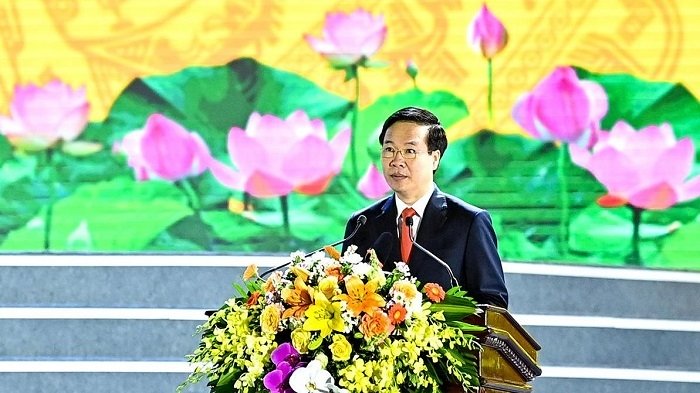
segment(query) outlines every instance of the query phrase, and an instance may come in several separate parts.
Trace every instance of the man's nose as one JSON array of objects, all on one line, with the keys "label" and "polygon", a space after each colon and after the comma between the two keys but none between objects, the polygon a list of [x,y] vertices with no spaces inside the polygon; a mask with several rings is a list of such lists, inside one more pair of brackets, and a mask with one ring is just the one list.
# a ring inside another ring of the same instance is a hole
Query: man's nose
[{"label": "man's nose", "polygon": [[394,157],[390,162],[390,166],[403,167],[405,167],[405,160],[403,157],[403,155],[397,152],[397,153]]}]

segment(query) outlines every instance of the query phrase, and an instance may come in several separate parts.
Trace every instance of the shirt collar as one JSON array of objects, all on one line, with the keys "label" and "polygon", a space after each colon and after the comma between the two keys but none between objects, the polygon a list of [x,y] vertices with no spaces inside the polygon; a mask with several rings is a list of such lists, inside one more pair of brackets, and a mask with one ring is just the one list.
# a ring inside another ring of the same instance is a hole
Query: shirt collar
[{"label": "shirt collar", "polygon": [[419,217],[422,218],[427,205],[435,189],[435,185],[433,184],[429,191],[424,195],[417,200],[414,204],[409,206],[405,203],[395,194],[395,198],[398,213],[397,218],[401,214],[404,209],[408,207],[412,207],[416,212]]}]

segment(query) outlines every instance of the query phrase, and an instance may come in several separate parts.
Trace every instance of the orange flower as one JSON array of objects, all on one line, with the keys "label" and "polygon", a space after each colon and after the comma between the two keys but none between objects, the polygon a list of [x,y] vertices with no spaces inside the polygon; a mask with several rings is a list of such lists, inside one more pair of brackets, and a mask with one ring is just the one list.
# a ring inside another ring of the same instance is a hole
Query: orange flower
[{"label": "orange flower", "polygon": [[325,268],[325,273],[329,276],[334,276],[338,278],[338,282],[342,281],[344,277],[341,270],[341,265],[331,265]]},{"label": "orange flower", "polygon": [[347,302],[348,308],[355,316],[359,316],[361,312],[370,313],[385,305],[385,301],[376,291],[379,285],[378,280],[370,280],[366,285],[358,276],[352,276],[346,280],[346,288],[347,294],[338,295],[336,299]]},{"label": "orange flower", "polygon": [[404,321],[406,316],[407,310],[402,305],[397,303],[397,304],[392,305],[388,312],[388,317],[392,324],[396,325]]},{"label": "orange flower", "polygon": [[359,329],[365,336],[370,337],[383,334],[390,334],[394,328],[388,316],[380,310],[375,310],[374,312],[366,314],[362,317]]},{"label": "orange flower", "polygon": [[243,274],[243,281],[247,281],[254,277],[258,276],[258,269],[256,265],[254,264],[250,264],[246,269]]},{"label": "orange flower", "polygon": [[254,291],[250,296],[246,303],[246,306],[251,307],[257,304],[258,300],[261,295],[262,294],[258,291]]},{"label": "orange flower", "polygon": [[281,280],[281,274],[279,271],[275,271],[277,272],[272,273],[265,283],[263,284],[262,288],[265,293],[268,293],[274,291],[275,287]]},{"label": "orange flower", "polygon": [[309,307],[313,302],[309,289],[301,277],[297,277],[294,282],[295,288],[286,288],[282,289],[281,294],[283,301],[287,304],[291,306],[283,312],[282,317],[284,319],[291,317],[301,318]]},{"label": "orange flower", "polygon": [[324,249],[327,254],[333,259],[338,260],[340,260],[341,255],[339,251],[333,247],[331,246],[324,246]]},{"label": "orange flower", "polygon": [[424,286],[424,290],[427,296],[431,301],[436,302],[441,302],[445,297],[445,292],[442,287],[438,284],[434,283],[429,283]]}]

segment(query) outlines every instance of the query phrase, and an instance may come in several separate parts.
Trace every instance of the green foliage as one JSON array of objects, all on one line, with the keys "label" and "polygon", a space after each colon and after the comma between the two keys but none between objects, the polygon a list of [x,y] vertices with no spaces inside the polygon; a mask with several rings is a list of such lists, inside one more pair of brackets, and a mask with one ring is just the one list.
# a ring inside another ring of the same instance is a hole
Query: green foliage
[{"label": "green foliage", "polygon": [[700,103],[685,86],[679,83],[646,81],[629,74],[599,74],[577,67],[577,73],[580,78],[597,82],[602,85],[608,95],[610,104],[608,113],[603,120],[602,128],[608,130],[618,121],[623,120],[630,124],[637,129],[649,125],[656,125],[667,122],[672,125],[675,133],[678,137],[689,136],[693,138],[697,147],[700,142]]},{"label": "green foliage", "polygon": [[[631,209],[624,207],[614,209],[601,207],[594,203],[584,209],[571,223],[570,249],[577,252],[604,256],[606,260],[615,261],[615,260],[624,261],[623,257],[631,253],[631,238],[633,229]],[[643,213],[640,229],[640,237],[646,246],[642,249],[648,251],[646,255],[642,255],[642,260],[649,260],[655,257],[654,253],[658,251],[653,245],[655,241],[668,235],[671,231],[671,226],[650,222]]]},{"label": "green foliage", "polygon": [[127,132],[141,127],[152,113],[163,113],[192,131],[198,132],[209,145],[215,155],[222,158],[226,157],[226,140],[228,132],[232,127],[244,128],[250,115],[254,112],[284,117],[299,109],[303,110],[312,118],[322,118],[333,136],[341,124],[346,121],[351,105],[349,101],[324,90],[302,77],[266,66],[248,58],[242,58],[218,67],[191,67],[167,76],[150,76],[134,80],[116,100],[105,123],[111,131],[110,143],[121,137]]},{"label": "green foliage", "polygon": [[[51,243],[56,251],[126,251],[141,250],[159,233],[175,222],[191,213],[182,194],[173,185],[163,182],[138,182],[121,177],[110,181],[84,185],[78,188],[74,193],[55,204],[53,212],[53,225],[51,235]],[[43,216],[39,215],[26,226],[10,233],[1,248],[5,250],[32,250],[41,249],[43,229]]]},{"label": "green foliage", "polygon": [[[128,251],[219,251],[287,253],[295,249],[311,250],[342,235],[348,215],[372,202],[360,195],[351,176],[350,159],[346,159],[343,169],[322,195],[308,196],[292,193],[289,197],[290,232],[284,231],[279,199],[246,199],[243,193],[226,189],[208,174],[189,179],[202,210],[195,211],[183,190],[164,182],[135,182],[124,158],[111,153],[112,145],[128,132],[142,128],[148,116],[160,112],[201,135],[217,158],[227,163],[227,132],[233,127],[244,128],[251,112],[285,117],[297,109],[305,110],[311,118],[322,118],[331,136],[350,125],[353,102],[323,89],[305,78],[243,58],[217,67],[190,67],[169,75],[147,76],[132,81],[115,101],[105,121],[90,123],[80,139],[103,143],[104,150],[82,158],[54,152],[49,163],[43,154],[24,155],[14,151],[5,138],[0,138],[0,250],[31,251],[41,250],[44,213],[53,190],[54,205],[51,245],[55,250]],[[628,209],[602,209],[594,201],[605,192],[602,186],[587,172],[569,162],[565,163],[572,217],[569,244],[572,255],[561,255],[558,237],[560,210],[556,164],[560,147],[521,136],[499,134],[484,130],[470,137],[452,141],[435,177],[440,188],[490,212],[499,240],[499,249],[504,260],[576,261],[584,263],[622,264],[631,240],[631,221]],[[650,82],[625,74],[598,74],[577,67],[579,77],[600,83],[609,96],[609,110],[602,127],[609,130],[620,119],[637,128],[668,121],[678,137],[689,136],[700,147],[700,103],[683,85],[666,82]],[[642,217],[642,258],[647,266],[697,268],[699,199],[658,212],[646,211]],[[378,135],[385,118],[400,107],[419,106],[435,112],[446,129],[470,115],[464,100],[449,91],[426,92],[412,89],[381,97],[359,111],[358,128],[353,131],[358,142],[358,168],[363,171],[371,162],[379,163]],[[233,213],[226,207],[230,199],[249,202],[252,211]],[[694,166],[693,174],[700,174],[700,165]]]}]

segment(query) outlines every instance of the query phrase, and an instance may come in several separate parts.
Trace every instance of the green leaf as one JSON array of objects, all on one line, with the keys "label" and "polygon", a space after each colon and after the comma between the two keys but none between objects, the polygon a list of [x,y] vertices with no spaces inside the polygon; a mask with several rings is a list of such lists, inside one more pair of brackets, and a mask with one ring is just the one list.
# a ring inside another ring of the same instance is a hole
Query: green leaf
[{"label": "green leaf", "polygon": [[116,100],[104,125],[110,130],[110,143],[132,130],[141,128],[150,114],[161,113],[184,125],[189,130],[198,132],[208,144],[216,156],[225,158],[227,134],[232,126],[244,128],[251,113],[256,112],[284,117],[299,109],[304,110],[312,118],[322,118],[331,134],[337,131],[349,112],[351,105],[347,100],[324,90],[308,80],[294,74],[269,67],[248,58],[241,58],[222,66],[210,67],[191,67],[170,75],[145,77],[134,80]]},{"label": "green leaf", "polygon": [[700,141],[700,103],[685,86],[679,83],[645,81],[634,76],[626,74],[604,74],[594,73],[582,68],[577,68],[577,73],[582,79],[594,81],[602,85],[609,98],[609,110],[603,121],[602,127],[608,131],[618,120],[624,120],[637,129],[649,125],[656,125],[666,122],[671,124],[677,136],[691,136],[697,145]]},{"label": "green leaf", "polygon": [[[138,183],[128,178],[118,178],[111,181],[92,184],[79,187],[74,194],[59,201],[54,206],[52,218],[51,237],[52,251],[88,250],[111,251],[128,251],[141,250],[161,232],[177,221],[192,213],[185,203],[185,198],[176,187],[168,183],[155,181]],[[44,216],[40,214],[24,227],[10,233],[0,248],[6,250],[32,250],[41,249],[43,241]],[[89,238],[92,244],[87,245],[82,242]],[[78,235],[79,245],[74,243]]]},{"label": "green leaf", "polygon": [[242,374],[243,370],[238,369],[234,369],[223,375],[217,382],[216,385],[213,389],[215,393],[228,393],[233,391],[233,386],[238,377]]},{"label": "green leaf", "polygon": [[313,351],[314,350],[320,347],[323,341],[323,338],[320,336],[309,342],[308,349]]},{"label": "green leaf", "polygon": [[442,311],[446,320],[449,321],[454,321],[463,319],[468,316],[474,314],[474,309],[466,308],[462,306],[453,305],[438,303],[440,304],[432,304],[430,307],[430,312],[434,313]]},{"label": "green leaf", "polygon": [[[187,216],[170,226],[166,232],[162,232],[162,234],[167,233],[171,241],[176,241],[182,247],[195,245],[195,250],[203,250],[212,251],[212,240],[211,236],[212,230],[210,226],[202,220],[200,215],[195,214]],[[170,249],[171,244],[163,242],[162,245],[164,249]]]},{"label": "green leaf", "polygon": [[458,320],[453,320],[455,321],[450,321],[446,322],[447,325],[453,327],[457,328],[463,331],[464,332],[477,332],[484,331],[486,328],[482,326],[475,325],[463,322]]},{"label": "green leaf", "polygon": [[0,137],[0,165],[1,165],[7,160],[13,157],[13,149],[9,142],[6,138],[2,137]]},{"label": "green leaf", "polygon": [[29,155],[19,154],[9,159],[4,161],[0,167],[0,188],[24,178],[32,178],[35,174],[37,163],[37,159],[36,155]]},{"label": "green leaf", "polygon": [[[631,245],[633,229],[631,209],[625,207],[612,209],[600,207],[596,204],[591,204],[572,220],[570,230],[570,246],[572,250],[597,254],[606,254],[615,255],[620,261],[631,249]],[[670,233],[671,227],[667,225],[659,225],[646,222],[646,211],[642,215],[642,223],[640,227],[640,239],[653,239],[665,236]]]},{"label": "green leaf", "polygon": [[670,267],[684,269],[698,269],[698,239],[700,239],[700,221],[695,221],[673,232],[665,241],[661,249],[661,253],[664,259],[658,266],[668,268]]}]

